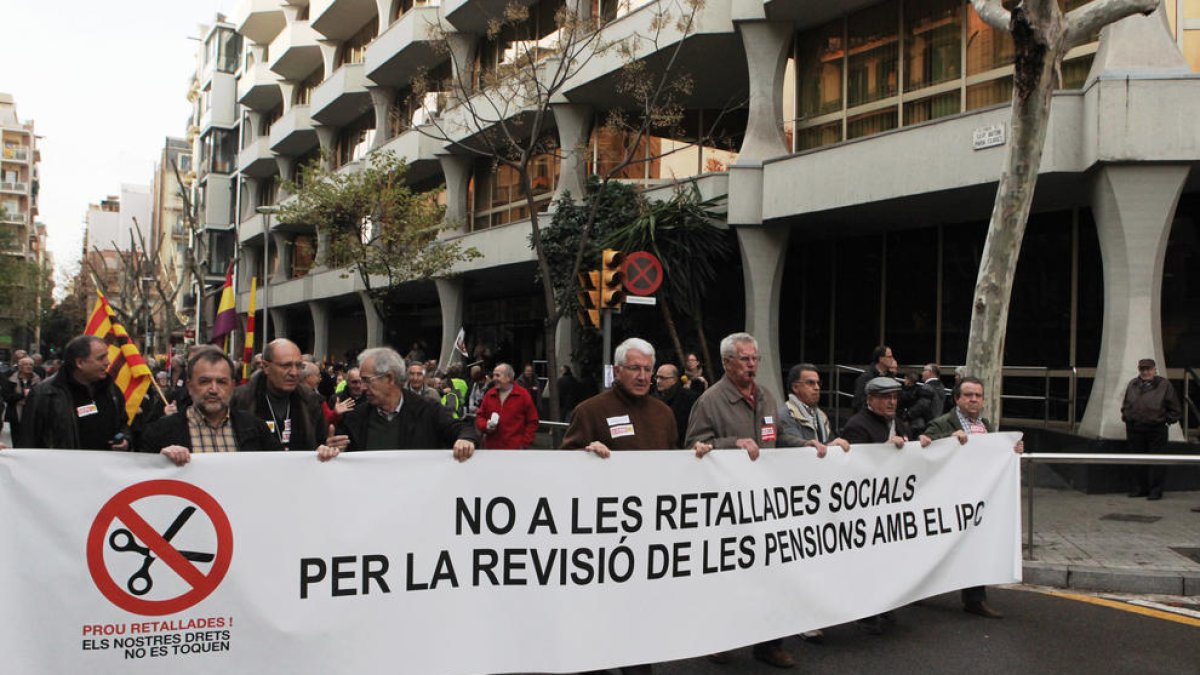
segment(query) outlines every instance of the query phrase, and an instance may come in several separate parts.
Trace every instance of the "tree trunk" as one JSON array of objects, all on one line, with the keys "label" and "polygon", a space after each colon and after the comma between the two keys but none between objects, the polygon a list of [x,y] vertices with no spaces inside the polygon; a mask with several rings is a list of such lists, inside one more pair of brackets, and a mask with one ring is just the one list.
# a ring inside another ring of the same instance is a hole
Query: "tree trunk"
[{"label": "tree trunk", "polygon": [[698,306],[694,316],[695,327],[701,347],[702,356],[704,361],[704,366],[707,370],[710,385],[715,377],[716,369],[711,358],[710,349],[703,323],[703,311]]},{"label": "tree trunk", "polygon": [[1001,408],[1003,353],[1011,291],[1024,232],[1040,167],[1056,76],[1067,49],[1067,24],[1054,0],[1029,0],[1012,11],[1011,27],[1016,49],[1012,116],[1007,158],[1001,176],[975,289],[966,365],[967,373],[983,380],[986,395],[984,415],[999,423]]},{"label": "tree trunk", "polygon": [[[683,351],[682,345],[673,316],[669,306],[669,303],[665,297],[660,297],[658,303],[671,340],[681,366],[686,356]],[[658,358],[661,362],[661,357]]]},{"label": "tree trunk", "polygon": [[547,371],[547,382],[546,389],[549,399],[549,419],[557,421],[562,418],[557,393],[557,383],[558,365],[556,347],[557,326],[561,313],[555,298],[553,280],[548,262],[542,246],[540,226],[528,168],[528,162],[524,161],[518,168],[519,180],[525,195],[531,222],[531,236],[535,251],[542,284],[543,297],[546,309],[545,332]]}]

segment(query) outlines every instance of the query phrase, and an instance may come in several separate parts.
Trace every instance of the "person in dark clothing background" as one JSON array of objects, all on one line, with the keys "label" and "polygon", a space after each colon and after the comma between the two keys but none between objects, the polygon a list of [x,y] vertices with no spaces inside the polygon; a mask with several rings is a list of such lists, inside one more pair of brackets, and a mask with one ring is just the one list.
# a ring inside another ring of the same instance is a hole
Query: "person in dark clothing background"
[{"label": "person in dark clothing background", "polygon": [[124,406],[124,398],[107,372],[109,366],[108,347],[104,340],[94,336],[84,335],[72,339],[63,350],[63,367],[56,374],[34,387],[25,408],[20,437],[14,440],[16,447],[62,449],[129,450],[127,418]]}]

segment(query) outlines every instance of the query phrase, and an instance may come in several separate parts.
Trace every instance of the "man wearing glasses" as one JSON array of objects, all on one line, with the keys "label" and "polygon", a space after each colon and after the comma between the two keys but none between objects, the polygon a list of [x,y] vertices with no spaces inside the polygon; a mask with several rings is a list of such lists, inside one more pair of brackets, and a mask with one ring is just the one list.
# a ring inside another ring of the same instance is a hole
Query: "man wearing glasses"
[{"label": "man wearing glasses", "polygon": [[367,403],[356,407],[345,415],[335,435],[317,449],[320,461],[332,459],[342,451],[428,449],[452,448],[456,460],[464,461],[474,454],[476,437],[472,426],[461,419],[454,419],[444,406],[421,395],[406,391],[404,384],[406,371],[404,359],[391,348],[374,348],[362,352],[359,357],[359,370],[366,389]]},{"label": "man wearing glasses", "polygon": [[263,353],[263,369],[253,374],[248,382],[235,390],[231,402],[232,409],[249,411],[257,415],[277,437],[284,450],[314,450],[326,441],[327,432],[320,395],[301,381],[304,364],[297,344],[281,337],[267,344]]},{"label": "man wearing glasses", "polygon": [[[676,448],[677,430],[674,415],[669,407],[661,401],[649,396],[655,353],[653,346],[640,338],[628,338],[616,348],[614,356],[614,388],[586,400],[577,406],[563,440],[561,447],[565,449],[585,449],[603,458],[609,457],[612,450],[651,450]],[[630,670],[626,672],[648,672]]]}]

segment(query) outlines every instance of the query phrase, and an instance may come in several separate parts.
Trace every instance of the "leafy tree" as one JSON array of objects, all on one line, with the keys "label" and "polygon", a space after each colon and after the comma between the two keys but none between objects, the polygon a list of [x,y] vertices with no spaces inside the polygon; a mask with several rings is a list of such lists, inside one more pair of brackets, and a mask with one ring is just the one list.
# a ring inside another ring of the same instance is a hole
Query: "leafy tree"
[{"label": "leafy tree", "polygon": [[443,224],[444,208],[437,203],[437,192],[416,192],[405,181],[408,166],[391,152],[373,153],[367,165],[356,171],[332,171],[319,160],[301,169],[301,181],[285,185],[297,197],[283,206],[279,219],[282,223],[308,225],[329,233],[329,251],[323,252],[330,267],[345,267],[359,275],[379,315],[385,319],[389,316],[397,287],[405,282],[444,275],[458,262],[476,259],[482,255],[478,250],[438,238],[439,234],[453,224]]}]

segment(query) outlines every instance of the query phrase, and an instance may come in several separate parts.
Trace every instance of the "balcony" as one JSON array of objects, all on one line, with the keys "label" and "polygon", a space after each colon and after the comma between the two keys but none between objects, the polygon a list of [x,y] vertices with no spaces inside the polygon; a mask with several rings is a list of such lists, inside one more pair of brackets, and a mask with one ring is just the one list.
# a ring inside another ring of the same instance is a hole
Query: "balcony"
[{"label": "balcony", "polygon": [[0,211],[0,223],[16,225],[23,225],[27,224],[27,220],[24,214],[7,211]]},{"label": "balcony", "polygon": [[369,79],[381,85],[401,89],[409,86],[413,75],[421,69],[427,69],[439,64],[446,56],[438,50],[438,30],[449,30],[449,26],[442,22],[440,16],[440,6],[423,6],[414,8],[406,13],[368,46],[366,60],[366,74]]},{"label": "balcony", "polygon": [[239,243],[244,244],[262,236],[264,225],[264,216],[254,212],[252,215],[242,221],[238,228],[238,237]]},{"label": "balcony", "polygon": [[22,181],[0,181],[0,192],[27,194],[27,183]]},{"label": "balcony", "polygon": [[239,154],[239,170],[246,175],[257,178],[273,175],[278,172],[277,163],[273,154],[270,149],[270,138],[266,136],[261,136],[248,144]]},{"label": "balcony", "polygon": [[277,154],[294,156],[302,154],[316,146],[319,142],[310,117],[310,107],[306,105],[302,106],[297,105],[293,107],[272,125],[269,136],[270,149]]},{"label": "balcony", "polygon": [[236,78],[230,73],[216,72],[213,76],[207,93],[208,99],[208,107],[202,114],[199,127],[202,133],[213,127],[218,127],[227,129],[236,126],[238,119],[237,99],[238,95],[238,86]]},{"label": "balcony", "polygon": [[269,68],[285,79],[298,81],[303,80],[319,67],[324,67],[320,47],[317,41],[318,35],[311,27],[307,21],[297,21],[285,27],[269,46],[270,57]]},{"label": "balcony", "polygon": [[239,103],[253,110],[261,112],[270,110],[280,104],[282,100],[281,90],[279,84],[280,76],[271,70],[268,64],[258,63],[242,73],[237,86],[237,99]]},{"label": "balcony", "polygon": [[[442,0],[443,15],[454,27],[463,32],[487,34],[489,18],[504,16],[506,7],[510,4],[510,0]],[[528,6],[536,4],[538,0],[516,0],[515,4]]]},{"label": "balcony", "polygon": [[7,161],[27,162],[29,158],[29,148],[21,146],[16,147],[5,147],[2,152],[2,158]]},{"label": "balcony", "polygon": [[345,40],[356,34],[368,21],[377,15],[377,6],[374,0],[310,0],[309,7],[311,26],[326,39],[340,41]]},{"label": "balcony", "polygon": [[232,191],[233,177],[210,173],[205,180],[206,186],[206,199],[200,214],[203,226],[207,229],[227,229],[231,227],[231,222],[233,195]]},{"label": "balcony", "polygon": [[341,126],[358,117],[371,108],[371,100],[366,88],[367,81],[364,74],[364,64],[344,64],[336,70],[314,90],[311,102],[312,119],[319,123],[334,126]]},{"label": "balcony", "polygon": [[399,134],[383,146],[382,150],[394,153],[396,157],[404,159],[408,165],[406,178],[409,183],[419,182],[427,178],[433,177],[442,170],[436,154],[445,152],[444,142],[414,128]]},{"label": "balcony", "polygon": [[285,28],[286,20],[278,0],[242,0],[234,11],[233,22],[236,27],[237,32],[254,42],[263,45],[268,44]]}]

